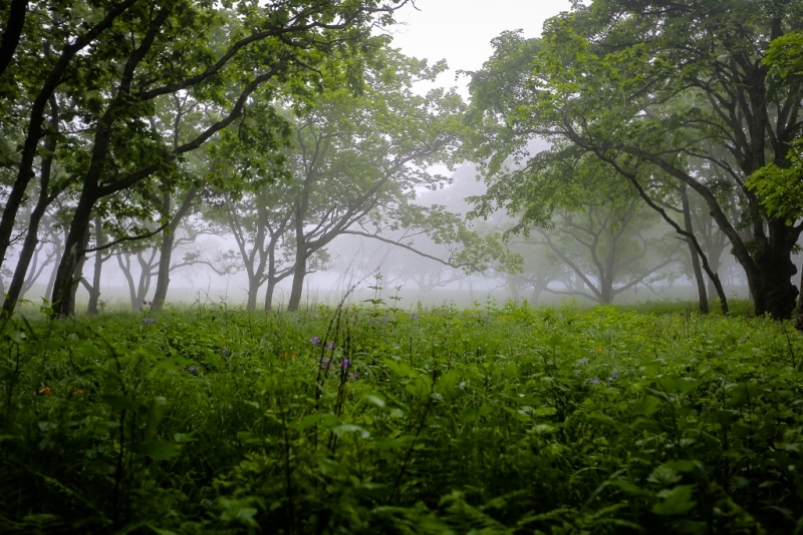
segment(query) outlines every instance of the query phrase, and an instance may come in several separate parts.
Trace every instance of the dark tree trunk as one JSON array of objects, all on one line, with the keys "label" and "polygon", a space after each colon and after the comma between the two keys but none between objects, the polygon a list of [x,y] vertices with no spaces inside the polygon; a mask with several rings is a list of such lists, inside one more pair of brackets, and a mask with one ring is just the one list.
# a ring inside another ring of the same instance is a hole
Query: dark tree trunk
[{"label": "dark tree trunk", "polygon": [[[191,188],[187,193],[181,205],[171,220],[169,226],[163,231],[161,244],[156,286],[153,301],[152,310],[161,310],[166,299],[170,280],[170,266],[172,259],[172,254],[175,241],[175,234],[182,220],[189,210],[197,194],[197,188]],[[163,214],[169,216],[171,208],[171,201],[170,194],[168,193],[163,196]]]},{"label": "dark tree trunk", "polygon": [[784,221],[772,220],[769,223],[769,239],[765,239],[765,245],[755,253],[755,261],[760,273],[758,280],[751,281],[747,278],[753,294],[756,315],[769,314],[773,319],[780,320],[789,318],[795,307],[798,290],[791,280],[793,276],[797,273],[797,269],[791,259],[791,253],[799,235],[793,228],[786,225]]},{"label": "dark tree trunk", "polygon": [[[705,281],[701,267],[698,253],[691,239],[687,237],[686,241],[688,245],[691,257],[693,271],[698,292],[699,311],[703,314],[709,314],[709,308]],[[685,231],[691,235],[693,234],[693,230],[690,205],[686,189],[685,183],[680,190],[681,194]]]},{"label": "dark tree trunk", "polygon": [[296,256],[296,260],[293,272],[293,276],[290,296],[288,302],[288,311],[294,312],[298,311],[303,293],[303,289],[304,279],[306,275],[307,261],[305,254],[302,252]]},{"label": "dark tree trunk", "polygon": [[11,0],[8,19],[7,19],[2,39],[0,43],[0,77],[3,74],[12,60],[20,39],[24,24],[28,5],[28,0]]},{"label": "dark tree trunk", "polygon": [[174,231],[168,232],[166,228],[162,235],[156,285],[153,300],[152,310],[160,310],[165,302],[170,281],[170,266],[175,238]]},{"label": "dark tree trunk", "polygon": [[[102,266],[104,261],[102,250],[95,251],[93,280],[92,285],[88,287],[89,295],[89,299],[87,307],[87,315],[95,315],[99,313],[98,307],[101,291],[100,292],[101,274]],[[100,247],[104,241],[102,223],[100,218],[96,216],[94,225],[95,231],[96,247]]]},{"label": "dark tree trunk", "polygon": [[58,109],[55,97],[50,99],[51,111],[50,126],[54,134],[46,137],[44,147],[48,155],[42,162],[40,174],[40,190],[37,203],[31,214],[26,236],[8,292],[8,297],[3,304],[3,315],[10,314],[14,309],[22,291],[30,263],[39,242],[38,238],[39,226],[47,208],[52,199],[48,198],[48,193],[54,153],[56,148],[56,140],[55,135],[58,130]]},{"label": "dark tree trunk", "polygon": [[85,185],[75,211],[65,243],[64,252],[58,267],[51,300],[54,316],[61,317],[74,314],[75,306],[74,299],[78,281],[75,277],[77,269],[82,266],[85,255],[85,243],[88,236],[92,211],[97,198],[93,188]]}]

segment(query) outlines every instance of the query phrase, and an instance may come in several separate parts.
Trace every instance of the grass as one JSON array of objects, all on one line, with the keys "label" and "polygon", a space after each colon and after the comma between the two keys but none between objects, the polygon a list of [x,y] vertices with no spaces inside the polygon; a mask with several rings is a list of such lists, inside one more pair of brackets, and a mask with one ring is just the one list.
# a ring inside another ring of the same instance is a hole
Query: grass
[{"label": "grass", "polygon": [[252,313],[215,306],[151,314],[108,314],[96,318],[51,322],[17,316],[4,326],[0,355],[0,533],[500,533],[796,533],[803,527],[803,421],[800,361],[803,343],[792,328],[763,318],[706,316],[657,304],[631,311],[607,306],[585,311],[572,306],[538,309],[515,305],[404,311],[379,304],[370,307],[316,308],[299,314]]}]

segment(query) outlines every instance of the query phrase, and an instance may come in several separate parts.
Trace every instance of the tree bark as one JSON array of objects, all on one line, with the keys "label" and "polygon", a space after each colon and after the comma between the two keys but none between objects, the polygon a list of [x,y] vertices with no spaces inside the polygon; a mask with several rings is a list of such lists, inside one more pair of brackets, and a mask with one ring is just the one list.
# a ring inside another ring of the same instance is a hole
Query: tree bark
[{"label": "tree bark", "polygon": [[7,19],[2,39],[0,43],[0,77],[5,71],[12,60],[20,39],[24,24],[28,5],[28,0],[11,0],[8,19]]},{"label": "tree bark", "polygon": [[85,243],[88,235],[92,212],[96,199],[94,188],[85,186],[73,216],[72,222],[65,242],[64,251],[58,267],[51,300],[53,309],[53,316],[62,317],[74,314],[75,306],[75,292],[78,281],[74,276],[80,264],[81,268],[85,257]]},{"label": "tree bark", "polygon": [[48,195],[54,154],[56,147],[56,135],[59,129],[59,118],[57,101],[53,96],[50,100],[51,111],[50,126],[52,133],[46,137],[44,145],[47,155],[42,161],[40,173],[40,190],[36,205],[31,214],[26,235],[8,292],[8,298],[4,301],[2,315],[9,315],[14,309],[23,288],[30,263],[39,242],[38,237],[39,226],[47,208],[52,200]]},{"label": "tree bark", "polygon": [[[175,234],[182,220],[189,210],[198,192],[196,188],[191,188],[187,192],[182,204],[172,219],[168,227],[163,231],[161,244],[156,286],[153,301],[152,310],[160,310],[165,302],[170,281],[170,266],[172,259],[172,254],[175,241]],[[171,201],[169,193],[165,193],[163,199],[163,214],[169,215],[171,208]]]},{"label": "tree bark", "polygon": [[[99,313],[98,307],[100,295],[101,271],[104,260],[102,250],[95,251],[93,280],[92,285],[88,288],[89,292],[89,299],[87,307],[87,315],[95,315]],[[99,248],[104,242],[102,223],[100,217],[96,217],[94,222],[95,232],[95,243]]]},{"label": "tree bark", "polygon": [[[709,314],[709,308],[705,281],[700,264],[699,255],[692,241],[687,236],[686,240],[691,257],[693,271],[698,292],[699,309],[702,314]],[[693,234],[693,230],[690,205],[685,184],[680,187],[684,220],[684,226],[687,233]]]},{"label": "tree bark", "polygon": [[301,254],[296,256],[296,262],[293,271],[293,276],[290,296],[288,302],[288,311],[293,312],[297,312],[298,311],[303,293],[303,287],[305,276],[306,276],[307,260],[305,253],[301,251]]}]

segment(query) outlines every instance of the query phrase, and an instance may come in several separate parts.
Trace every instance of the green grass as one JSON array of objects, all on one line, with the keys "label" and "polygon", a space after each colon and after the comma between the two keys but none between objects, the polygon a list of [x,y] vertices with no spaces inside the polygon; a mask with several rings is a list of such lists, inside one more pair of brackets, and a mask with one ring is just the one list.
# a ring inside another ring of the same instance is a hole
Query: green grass
[{"label": "green grass", "polygon": [[96,318],[51,322],[17,316],[4,326],[0,350],[0,533],[433,533],[794,533],[803,526],[803,419],[800,364],[803,342],[792,328],[762,318],[706,316],[664,305],[647,305],[631,311],[606,306],[585,311],[571,306],[537,309],[510,304],[461,310],[445,307],[414,312],[385,308],[313,309],[300,314],[250,313],[219,306],[151,314],[108,314]]}]

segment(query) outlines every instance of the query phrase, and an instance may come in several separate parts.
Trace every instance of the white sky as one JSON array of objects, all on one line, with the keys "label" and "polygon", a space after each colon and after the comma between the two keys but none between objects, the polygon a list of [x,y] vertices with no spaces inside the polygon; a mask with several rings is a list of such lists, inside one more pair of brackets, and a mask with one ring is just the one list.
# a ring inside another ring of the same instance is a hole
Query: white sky
[{"label": "white sky", "polygon": [[490,41],[504,31],[522,29],[526,38],[540,35],[545,20],[563,11],[569,11],[571,4],[566,0],[415,0],[417,10],[408,5],[403,7],[396,15],[397,21],[406,24],[394,26],[390,31],[394,38],[393,46],[400,48],[406,55],[428,59],[433,62],[443,59],[447,60],[451,73],[440,78],[437,85],[456,86],[464,97],[468,96],[465,88],[467,84],[466,76],[455,79],[455,72],[459,70],[478,70],[492,53]]}]

